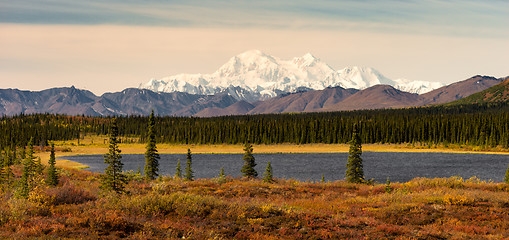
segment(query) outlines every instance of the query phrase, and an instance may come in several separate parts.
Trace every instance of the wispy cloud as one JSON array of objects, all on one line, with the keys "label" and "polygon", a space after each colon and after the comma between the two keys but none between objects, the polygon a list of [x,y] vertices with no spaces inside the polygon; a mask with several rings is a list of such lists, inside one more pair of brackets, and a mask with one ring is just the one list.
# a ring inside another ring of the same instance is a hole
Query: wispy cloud
[{"label": "wispy cloud", "polygon": [[476,1],[472,0],[345,0],[341,1],[331,0],[214,0],[210,1],[180,0],[0,0],[0,88],[13,87],[25,89],[40,89],[58,86],[76,86],[90,89],[98,93],[136,86],[152,77],[161,77],[184,72],[193,73],[211,73],[230,57],[249,49],[258,49],[282,58],[290,58],[311,52],[337,69],[352,65],[374,66],[391,78],[403,77],[415,80],[429,80],[447,82],[456,81],[478,74],[501,76],[507,75],[506,57],[509,53],[509,0]]},{"label": "wispy cloud", "polygon": [[64,24],[110,24],[177,27],[265,28],[318,29],[344,29],[375,31],[386,31],[412,33],[463,35],[471,34],[477,36],[489,35],[501,37],[509,35],[507,28],[509,21],[509,2],[502,0],[485,1],[463,0],[440,1],[436,0],[425,1],[415,0],[406,1],[398,0],[377,1],[373,0],[353,1],[309,0],[255,1],[239,0],[235,1],[227,0],[202,1],[188,0],[166,1],[160,0],[138,1],[126,1],[122,0],[106,1],[93,0],[83,1],[55,0],[46,1],[32,0],[0,0],[0,22],[9,23]]}]

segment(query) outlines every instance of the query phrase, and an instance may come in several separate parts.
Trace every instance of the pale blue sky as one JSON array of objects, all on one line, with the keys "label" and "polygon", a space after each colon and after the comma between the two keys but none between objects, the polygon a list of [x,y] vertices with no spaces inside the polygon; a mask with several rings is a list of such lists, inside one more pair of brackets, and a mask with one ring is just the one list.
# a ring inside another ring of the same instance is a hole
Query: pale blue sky
[{"label": "pale blue sky", "polygon": [[156,78],[183,72],[194,73],[211,73],[232,56],[250,49],[258,49],[286,60],[310,52],[337,69],[353,65],[372,66],[390,78],[452,82],[461,80],[476,74],[493,75],[497,77],[509,75],[509,65],[506,60],[509,50],[509,1],[396,1],[361,0],[357,1],[294,0],[274,1],[145,1],[123,0],[107,1],[89,0],[85,1],[69,0],[0,0],[0,66],[0,88],[16,88],[36,90],[57,86],[75,86],[89,89],[97,93],[120,90]]}]

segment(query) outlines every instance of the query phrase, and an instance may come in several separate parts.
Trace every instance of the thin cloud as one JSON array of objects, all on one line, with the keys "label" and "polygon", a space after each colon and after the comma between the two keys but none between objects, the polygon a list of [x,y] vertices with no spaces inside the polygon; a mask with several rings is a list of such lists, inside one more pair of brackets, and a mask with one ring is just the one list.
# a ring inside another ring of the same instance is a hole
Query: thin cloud
[{"label": "thin cloud", "polygon": [[64,24],[110,24],[175,27],[263,28],[320,29],[328,30],[335,29],[350,29],[364,31],[415,33],[450,35],[464,35],[505,37],[509,35],[506,27],[509,23],[509,1],[402,1],[398,0],[378,1],[371,0],[361,1],[334,1],[320,0],[312,1],[294,0],[272,1],[122,1],[78,1],[56,0],[49,1],[29,0],[22,1],[0,0],[0,22],[9,23]]}]

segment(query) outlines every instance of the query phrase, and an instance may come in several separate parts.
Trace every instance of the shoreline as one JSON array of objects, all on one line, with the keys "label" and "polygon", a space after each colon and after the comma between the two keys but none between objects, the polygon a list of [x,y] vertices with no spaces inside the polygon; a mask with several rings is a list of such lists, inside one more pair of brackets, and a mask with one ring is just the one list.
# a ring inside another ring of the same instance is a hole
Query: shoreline
[{"label": "shoreline", "polygon": [[[349,144],[323,144],[274,144],[270,145],[260,144],[253,144],[254,153],[344,153],[349,151]],[[414,147],[403,144],[363,144],[362,147],[363,152],[393,152],[446,153],[490,154],[509,155],[509,151],[497,151],[454,148],[438,147]],[[244,153],[242,144],[192,144],[188,145],[182,144],[158,144],[157,149],[160,154],[178,154],[187,153],[187,149],[190,148],[193,154],[229,154]],[[72,155],[92,155],[103,154],[108,151],[107,145],[83,145],[75,146],[64,145],[64,147],[68,147],[72,150],[61,155],[61,156]],[[145,144],[118,144],[122,154],[143,154],[145,151]]]},{"label": "shoreline", "polygon": [[[509,155],[509,151],[482,151],[448,148],[437,146],[428,148],[422,147],[414,147],[407,144],[363,144],[362,148],[363,152],[381,152],[436,153],[488,154]],[[259,145],[253,145],[254,150],[254,154],[259,153],[347,153],[349,150],[349,144],[304,144],[300,145],[294,144],[279,144],[269,145],[261,144]],[[244,153],[242,145],[225,144],[211,145],[206,144],[202,145],[190,144],[192,145],[176,144],[158,144],[157,148],[160,154],[186,154],[189,147],[193,154],[240,154]],[[66,148],[71,150],[67,152],[60,151],[56,151],[57,163],[57,167],[80,169],[86,169],[88,166],[66,159],[65,156],[84,155],[102,155],[108,151],[108,146],[104,144],[77,145],[73,143],[60,142],[56,148]],[[144,154],[145,150],[145,144],[120,144],[121,154]],[[41,157],[41,161],[46,165],[49,158],[49,152],[40,152],[36,155]]]}]

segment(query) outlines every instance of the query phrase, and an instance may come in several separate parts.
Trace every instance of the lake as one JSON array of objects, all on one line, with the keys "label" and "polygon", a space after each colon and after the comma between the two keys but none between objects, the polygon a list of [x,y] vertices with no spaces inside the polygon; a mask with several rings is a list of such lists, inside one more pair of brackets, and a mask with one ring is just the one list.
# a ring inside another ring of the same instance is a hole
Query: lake
[{"label": "lake", "polygon": [[[496,182],[502,182],[509,162],[509,155],[483,154],[446,153],[426,153],[364,152],[362,155],[365,177],[380,182],[385,182],[388,177],[393,182],[406,182],[417,177],[424,177],[429,178],[459,176],[465,179],[475,176],[483,180],[492,180]],[[273,173],[276,178],[295,179],[303,181],[319,181],[323,173],[326,181],[345,179],[345,169],[348,153],[282,153],[254,154],[257,164],[256,169],[259,176],[263,175],[268,161],[270,161],[273,168]],[[243,154],[193,154],[192,168],[195,174],[195,178],[210,178],[217,177],[222,166],[226,175],[233,176],[241,176],[240,170],[243,164]],[[160,165],[160,175],[174,175],[178,159],[181,159],[181,166],[183,173],[186,165],[186,154],[161,154]],[[81,163],[89,166],[88,171],[103,172],[106,165],[102,155],[79,155],[62,157],[61,158]],[[136,170],[140,168],[143,172],[144,164],[144,154],[124,154],[121,159],[124,164],[124,170]]]}]

